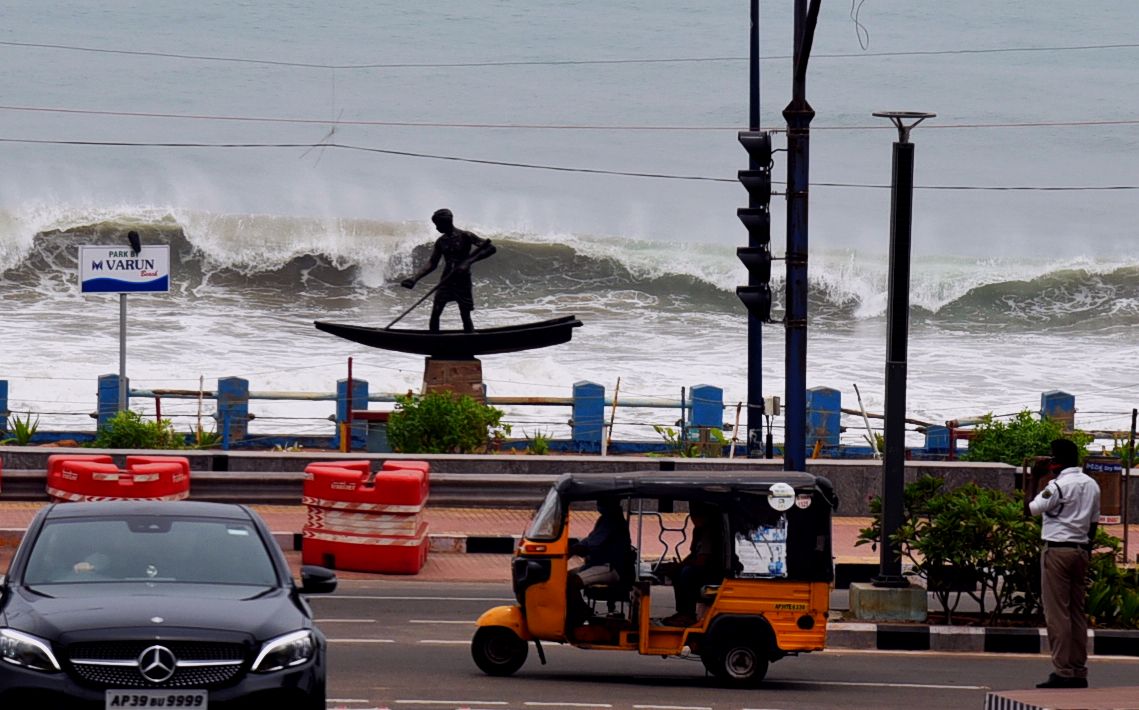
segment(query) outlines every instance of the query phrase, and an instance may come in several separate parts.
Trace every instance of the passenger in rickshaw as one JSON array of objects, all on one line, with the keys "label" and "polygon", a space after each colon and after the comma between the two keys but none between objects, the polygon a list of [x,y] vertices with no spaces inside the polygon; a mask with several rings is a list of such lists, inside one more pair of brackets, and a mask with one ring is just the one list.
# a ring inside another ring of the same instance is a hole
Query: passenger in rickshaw
[{"label": "passenger in rickshaw", "polygon": [[631,543],[628,523],[625,519],[620,498],[601,498],[597,502],[598,517],[590,534],[582,540],[570,540],[570,554],[584,558],[584,564],[569,570],[567,584],[568,614],[571,625],[576,625],[592,615],[592,607],[582,598],[582,589],[588,586],[604,584],[609,585],[617,584],[621,580],[620,568],[628,559]]},{"label": "passenger in rickshaw", "polygon": [[675,598],[676,613],[662,620],[662,624],[669,626],[689,627],[697,623],[696,608],[703,586],[720,583],[725,576],[724,559],[724,534],[722,517],[718,508],[702,502],[692,502],[689,512],[693,527],[689,553],[678,564],[664,565],[658,571],[672,578]]}]

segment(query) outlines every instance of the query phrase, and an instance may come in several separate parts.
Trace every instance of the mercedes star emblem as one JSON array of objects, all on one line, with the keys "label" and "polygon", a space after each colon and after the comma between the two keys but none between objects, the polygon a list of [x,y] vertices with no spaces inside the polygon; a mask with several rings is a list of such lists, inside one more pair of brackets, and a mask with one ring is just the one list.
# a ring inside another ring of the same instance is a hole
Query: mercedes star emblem
[{"label": "mercedes star emblem", "polygon": [[138,659],[138,667],[142,676],[152,683],[159,684],[168,680],[174,675],[177,664],[176,659],[172,651],[163,646],[156,645],[143,650]]}]

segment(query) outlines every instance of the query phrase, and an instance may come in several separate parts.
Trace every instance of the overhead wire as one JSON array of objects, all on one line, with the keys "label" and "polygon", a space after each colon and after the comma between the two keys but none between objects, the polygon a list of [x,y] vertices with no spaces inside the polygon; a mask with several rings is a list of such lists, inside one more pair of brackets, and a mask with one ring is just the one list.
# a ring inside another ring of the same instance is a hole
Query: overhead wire
[{"label": "overhead wire", "polygon": [[[687,181],[737,183],[736,178],[576,167],[475,158],[372,147],[333,142],[309,143],[165,142],[34,139],[0,137],[0,143],[110,147],[209,148],[236,149],[295,149],[334,148],[413,158],[428,159],[485,165],[571,173]],[[1053,192],[1137,191],[1139,185],[1038,186],[928,185],[914,185],[914,190],[947,191]],[[835,182],[818,181],[811,184],[816,187],[860,188],[870,189],[892,189],[890,184]],[[774,180],[772,184],[785,184]]]}]

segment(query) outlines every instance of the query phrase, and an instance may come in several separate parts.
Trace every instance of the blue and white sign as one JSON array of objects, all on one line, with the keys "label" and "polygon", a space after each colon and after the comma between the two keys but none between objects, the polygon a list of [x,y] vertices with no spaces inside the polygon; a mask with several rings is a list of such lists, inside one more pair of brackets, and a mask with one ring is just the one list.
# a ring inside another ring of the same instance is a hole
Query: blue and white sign
[{"label": "blue and white sign", "polygon": [[170,261],[168,245],[143,246],[137,255],[127,246],[80,246],[79,260],[81,293],[163,293],[169,291]]}]

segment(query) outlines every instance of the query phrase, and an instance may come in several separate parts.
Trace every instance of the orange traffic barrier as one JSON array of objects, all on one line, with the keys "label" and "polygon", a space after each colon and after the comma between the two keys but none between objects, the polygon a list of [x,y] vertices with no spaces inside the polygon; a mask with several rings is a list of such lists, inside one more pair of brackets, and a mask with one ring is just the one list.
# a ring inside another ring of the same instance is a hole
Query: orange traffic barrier
[{"label": "orange traffic barrier", "polygon": [[397,468],[382,467],[373,477],[368,460],[333,463],[314,463],[307,466],[303,500],[307,508],[307,518],[302,537],[302,563],[326,566],[333,569],[378,573],[417,574],[425,563],[428,550],[427,522],[423,519],[422,511],[428,495],[428,463],[419,461],[405,462],[414,465]]},{"label": "orange traffic barrier", "polygon": [[181,500],[189,497],[190,487],[189,463],[186,457],[128,456],[126,469],[119,469],[108,455],[56,455],[48,458],[47,494],[57,501],[156,500]]}]

